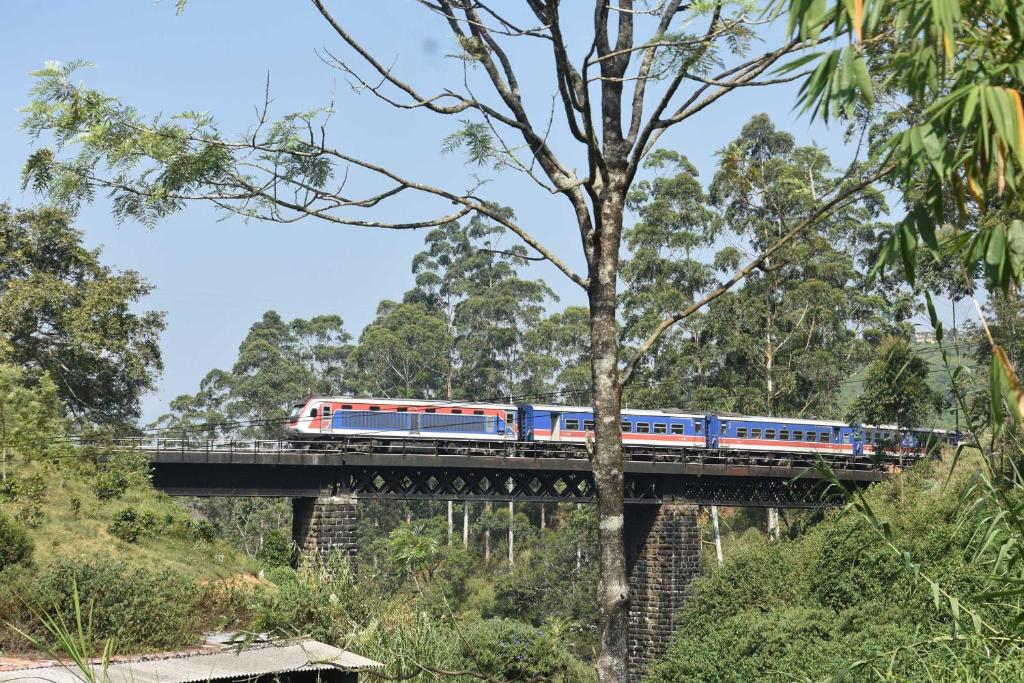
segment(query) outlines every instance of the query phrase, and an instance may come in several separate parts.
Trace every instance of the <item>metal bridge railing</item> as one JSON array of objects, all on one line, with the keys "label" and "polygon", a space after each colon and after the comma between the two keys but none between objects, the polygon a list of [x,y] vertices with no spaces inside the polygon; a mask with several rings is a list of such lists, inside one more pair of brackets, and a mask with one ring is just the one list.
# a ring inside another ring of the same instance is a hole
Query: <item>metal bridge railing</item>
[{"label": "metal bridge railing", "polygon": [[[175,453],[204,453],[212,455],[270,455],[303,454],[342,455],[349,453],[364,453],[386,455],[428,455],[443,456],[458,455],[533,458],[589,459],[586,450],[548,442],[444,442],[406,438],[307,441],[296,447],[295,442],[284,440],[233,440],[221,441],[198,439],[142,436],[116,439],[104,442],[78,441],[83,445],[96,445],[133,450],[148,454]],[[805,466],[817,462],[817,457],[805,453],[717,450],[698,448],[675,449],[664,452],[626,448],[629,461],[663,463],[776,466],[780,467]],[[894,452],[877,462],[865,457],[839,456],[829,453],[820,454],[824,463],[835,469],[862,471],[897,471],[913,464],[921,458],[917,455]]]}]

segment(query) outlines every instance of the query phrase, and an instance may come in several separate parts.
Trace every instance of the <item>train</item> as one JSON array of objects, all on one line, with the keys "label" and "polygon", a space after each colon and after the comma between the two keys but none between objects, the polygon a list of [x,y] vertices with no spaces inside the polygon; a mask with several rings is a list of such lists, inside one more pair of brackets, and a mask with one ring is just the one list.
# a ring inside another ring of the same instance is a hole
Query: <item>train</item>
[{"label": "train", "polygon": [[[398,441],[404,449],[412,441],[447,446],[445,452],[468,452],[474,446],[491,447],[502,444],[543,445],[548,452],[583,452],[594,437],[594,416],[592,407],[545,404],[518,404],[336,396],[310,396],[293,404],[284,429],[295,446],[370,439]],[[945,446],[956,446],[962,439],[961,433],[942,429],[902,428],[892,425],[855,425],[838,421],[661,410],[621,410],[622,439],[628,454],[645,454],[655,459],[695,451],[713,451],[725,454],[830,456],[855,459],[887,454],[921,456]]]}]

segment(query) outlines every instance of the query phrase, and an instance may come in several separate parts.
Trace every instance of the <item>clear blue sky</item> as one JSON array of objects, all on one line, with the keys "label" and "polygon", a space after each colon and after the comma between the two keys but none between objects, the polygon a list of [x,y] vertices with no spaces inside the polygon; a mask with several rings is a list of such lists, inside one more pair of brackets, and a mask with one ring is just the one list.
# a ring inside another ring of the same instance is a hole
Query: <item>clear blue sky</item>
[{"label": "clear blue sky", "polygon": [[[255,0],[191,0],[183,16],[175,16],[175,2],[106,1],[101,3],[49,0],[0,3],[0,199],[25,207],[38,200],[19,191],[20,168],[32,142],[19,127],[32,80],[27,74],[49,60],[89,59],[95,66],[80,72],[78,78],[151,114],[195,109],[213,113],[225,132],[243,131],[252,123],[268,74],[277,113],[306,110],[335,98],[334,145],[394,166],[410,177],[462,189],[467,171],[457,159],[440,155],[440,140],[458,126],[454,120],[430,115],[398,115],[366,94],[353,94],[342,74],[322,63],[313,50],[325,47],[344,55],[338,40],[310,3]],[[201,377],[213,367],[229,367],[248,327],[271,307],[287,318],[337,312],[355,335],[370,320],[380,299],[399,297],[410,285],[409,259],[420,248],[424,232],[380,232],[338,227],[310,221],[289,225],[263,224],[222,216],[206,206],[193,206],[151,230],[136,224],[115,225],[105,200],[83,210],[78,222],[90,246],[103,246],[105,263],[138,270],[157,287],[144,305],[166,311],[168,327],[162,341],[166,369],[158,391],[145,399],[145,418],[157,417],[175,395],[194,391]],[[447,55],[457,51],[442,25],[409,0],[330,3],[336,14],[404,77],[431,93],[444,83],[461,83],[461,66]],[[805,143],[818,142],[841,164],[851,156],[838,131],[810,125],[791,111],[796,88],[784,87],[735,94],[663,137],[661,145],[685,152],[708,180],[716,151],[734,137],[752,114],[766,112]],[[581,267],[577,233],[563,200],[548,197],[524,180],[502,176],[488,187],[488,197],[514,208],[521,223],[577,267]],[[515,53],[536,118],[546,120],[553,90],[545,69],[547,53],[534,45]],[[549,265],[535,269],[562,295],[562,304],[582,303],[582,295]],[[394,208],[395,218],[427,214],[429,209],[410,198]],[[561,131],[555,130],[556,149],[571,150]],[[580,35],[570,35],[570,43],[578,43],[588,24],[579,16]]]}]

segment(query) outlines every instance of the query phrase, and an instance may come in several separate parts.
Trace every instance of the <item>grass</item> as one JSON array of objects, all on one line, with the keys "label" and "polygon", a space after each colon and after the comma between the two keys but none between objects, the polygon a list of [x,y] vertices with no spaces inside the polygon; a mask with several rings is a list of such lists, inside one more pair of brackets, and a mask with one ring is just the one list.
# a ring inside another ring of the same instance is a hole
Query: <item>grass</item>
[{"label": "grass", "polygon": [[[47,489],[42,502],[42,516],[37,525],[27,530],[35,545],[34,559],[37,565],[44,567],[57,558],[84,559],[100,557],[122,560],[131,566],[149,569],[170,569],[198,581],[211,581],[255,572],[256,566],[252,560],[223,541],[204,543],[167,534],[141,537],[137,542],[129,543],[111,534],[108,530],[116,513],[130,506],[140,512],[150,512],[161,519],[169,514],[180,517],[188,513],[171,498],[144,485],[132,486],[120,498],[102,501],[96,496],[90,478],[43,463],[19,463],[14,475],[23,477],[42,472],[47,482]],[[1,502],[0,510],[14,518],[20,507],[20,502]],[[77,513],[72,502],[77,499],[81,503]]]}]

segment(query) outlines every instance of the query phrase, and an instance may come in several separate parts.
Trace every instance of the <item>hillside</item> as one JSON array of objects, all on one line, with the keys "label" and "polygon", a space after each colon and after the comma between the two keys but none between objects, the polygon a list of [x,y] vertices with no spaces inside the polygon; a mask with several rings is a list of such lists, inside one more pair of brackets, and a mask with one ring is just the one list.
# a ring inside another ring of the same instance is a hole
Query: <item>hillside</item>
[{"label": "hillside", "polygon": [[[67,449],[50,457],[16,461],[0,487],[0,612],[16,626],[39,638],[50,639],[39,618],[41,612],[73,615],[74,593],[78,591],[81,604],[95,608],[98,632],[114,637],[120,652],[171,648],[197,643],[202,630],[230,623],[241,606],[234,586],[250,582],[256,565],[223,540],[216,539],[209,523],[194,519],[172,499],[151,489],[144,463],[130,455],[114,453],[97,454]],[[7,624],[0,624],[0,652],[17,652],[34,649]],[[10,547],[24,547],[25,537],[32,549],[30,556],[13,563]]]},{"label": "hillside", "polygon": [[[912,349],[928,362],[929,368],[928,383],[931,388],[943,395],[947,394],[949,383],[948,375],[938,345],[925,343],[912,343]],[[848,378],[841,388],[838,402],[840,410],[839,414],[844,418],[851,404],[862,391],[867,369],[866,364]],[[942,429],[954,429],[956,425],[956,417],[952,408],[933,419],[931,427]],[[968,357],[969,349],[964,349],[964,342],[960,342],[960,351],[962,355],[961,362],[964,367],[973,367],[973,359]],[[953,350],[949,349],[951,361],[955,356]]]},{"label": "hillside", "polygon": [[[723,568],[706,567],[708,571],[694,582],[671,648],[649,680],[660,683],[688,680],[712,681],[877,680],[906,681],[1016,681],[1024,679],[1024,656],[1016,640],[1002,636],[1016,632],[1014,604],[983,597],[998,586],[990,581],[998,548],[985,546],[986,533],[998,527],[991,503],[979,494],[981,466],[961,461],[950,480],[946,463],[924,463],[891,481],[876,485],[866,495],[866,508],[791,516],[788,538],[772,543],[759,534],[745,533],[728,545]],[[974,506],[962,504],[972,490]],[[883,522],[890,536],[878,532]]]}]

